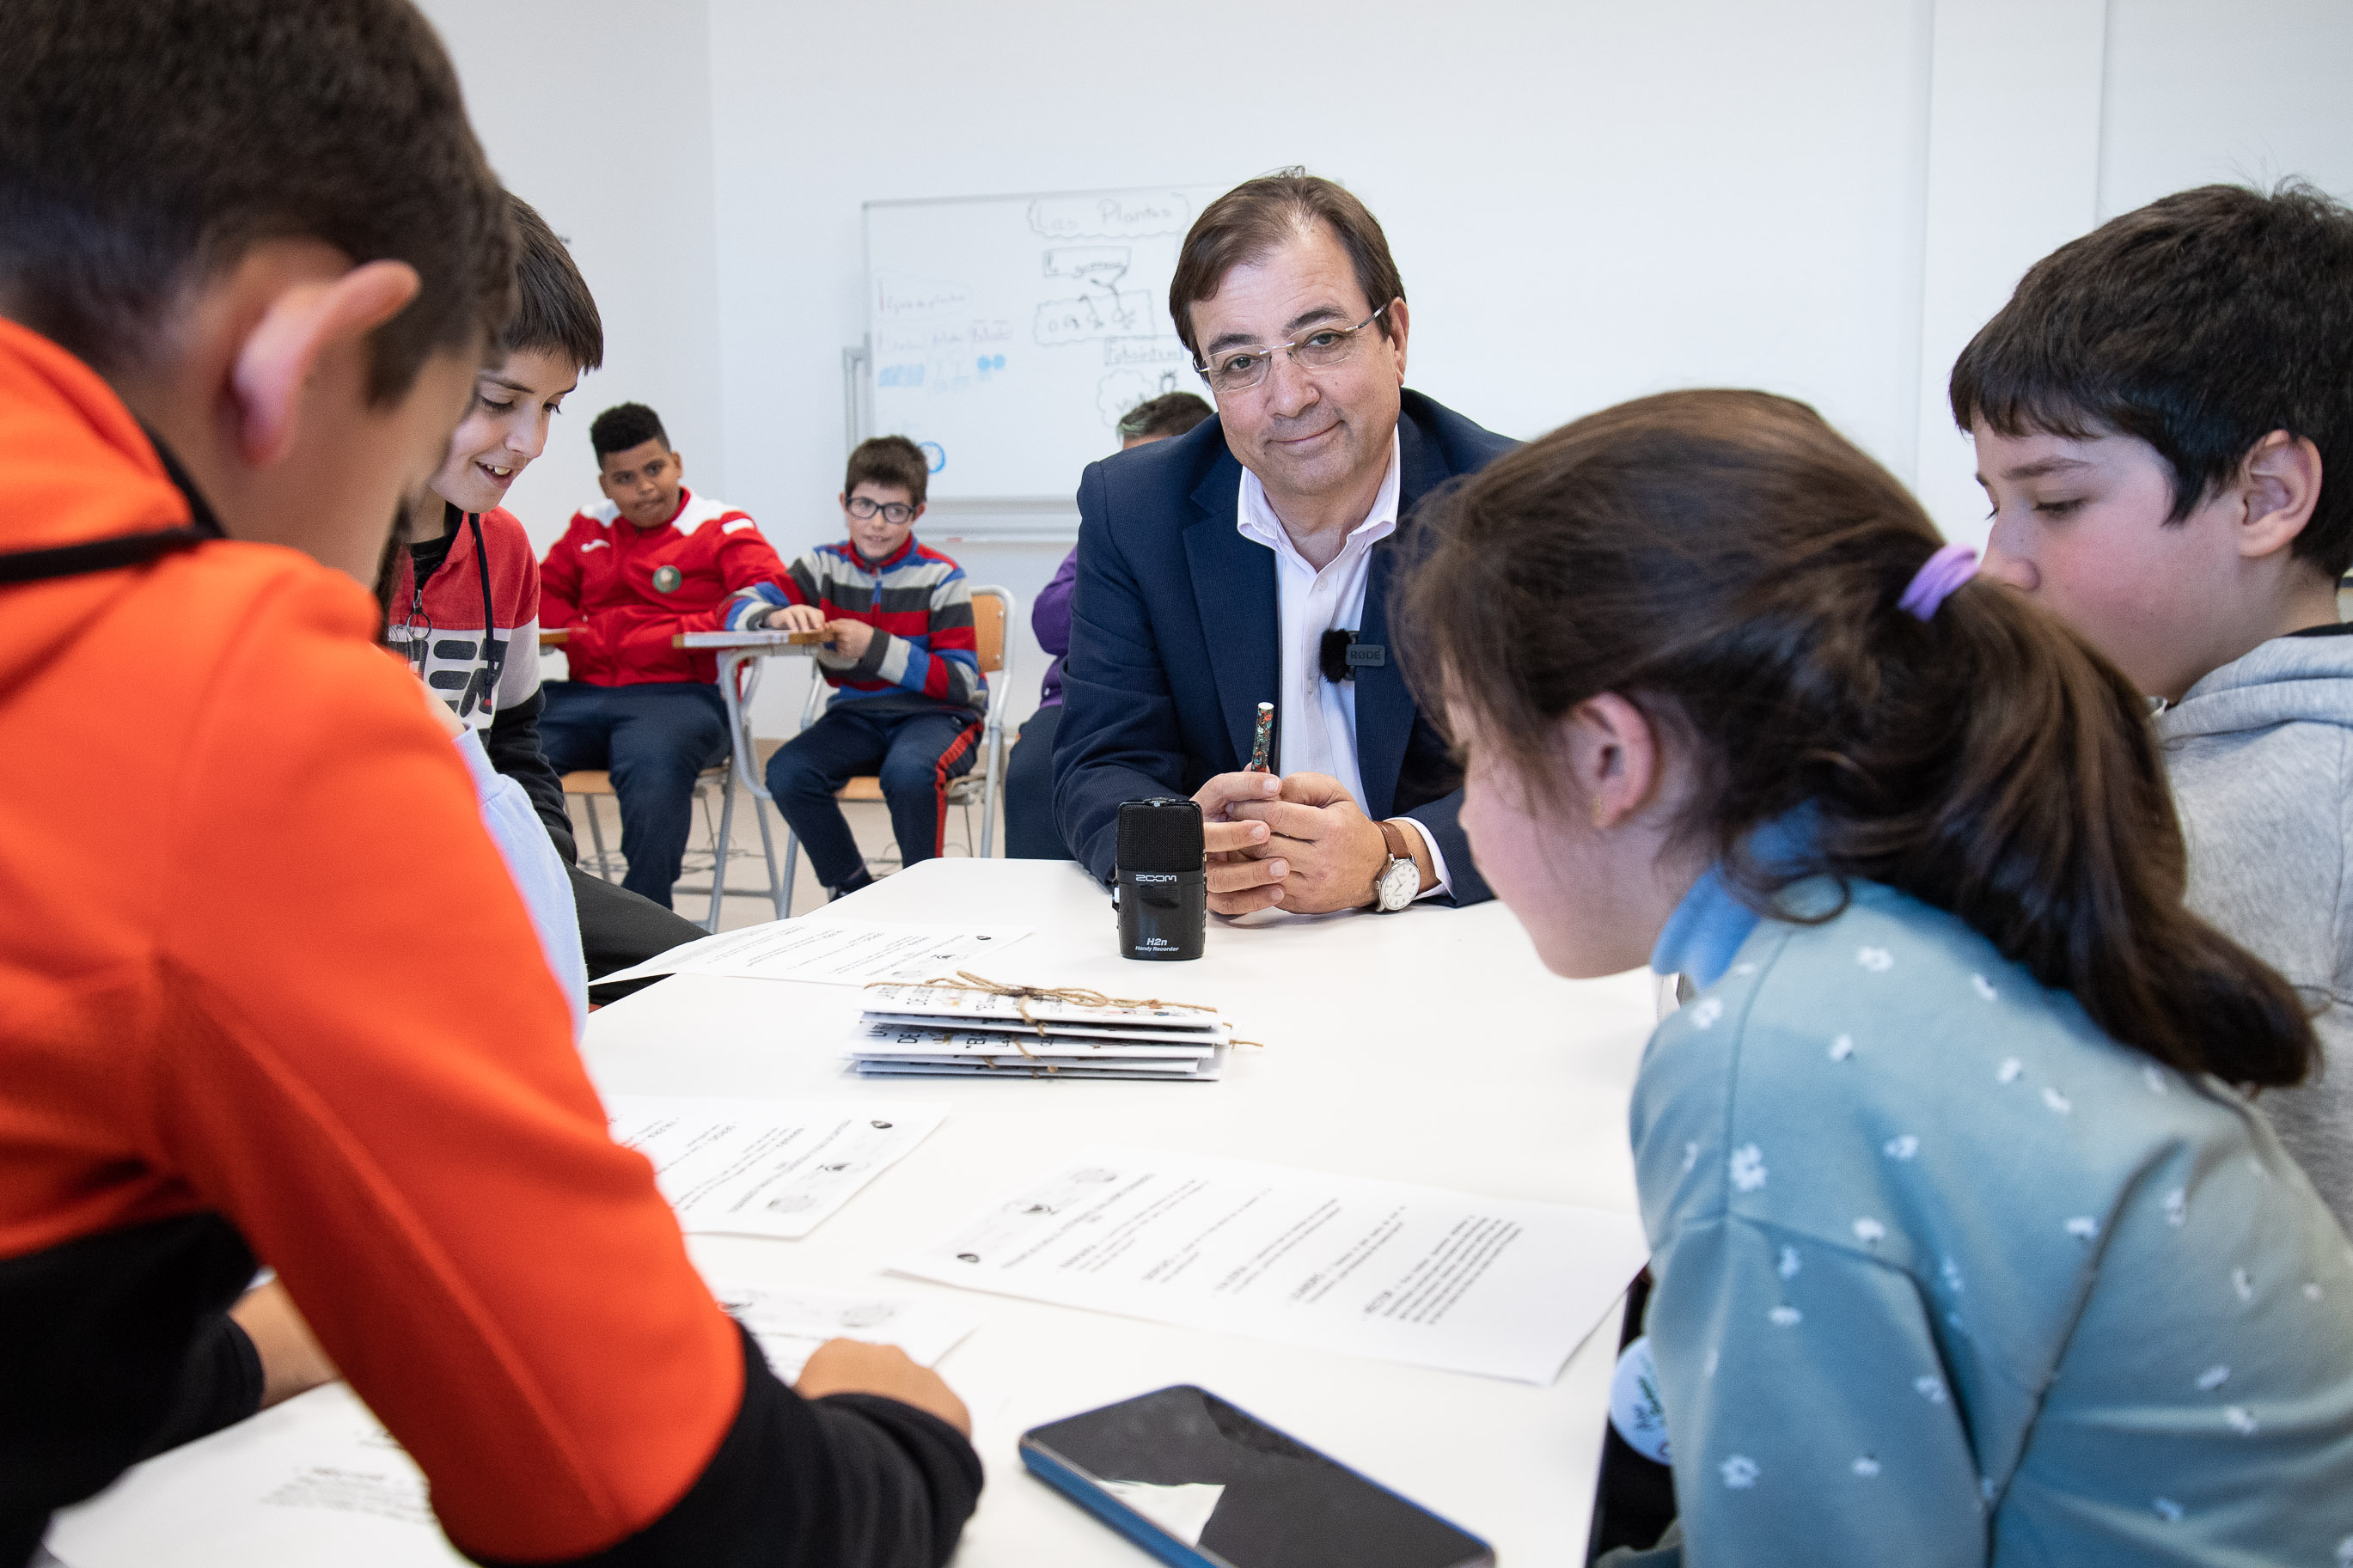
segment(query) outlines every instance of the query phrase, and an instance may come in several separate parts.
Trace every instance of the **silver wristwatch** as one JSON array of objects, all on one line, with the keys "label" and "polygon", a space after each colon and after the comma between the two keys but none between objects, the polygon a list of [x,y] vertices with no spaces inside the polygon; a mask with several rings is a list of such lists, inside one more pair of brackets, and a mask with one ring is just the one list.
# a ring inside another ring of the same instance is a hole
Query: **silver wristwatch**
[{"label": "silver wristwatch", "polygon": [[1420,889],[1420,874],[1402,829],[1396,823],[1385,820],[1378,824],[1390,857],[1377,877],[1374,888],[1374,908],[1380,912],[1396,912],[1413,903]]}]

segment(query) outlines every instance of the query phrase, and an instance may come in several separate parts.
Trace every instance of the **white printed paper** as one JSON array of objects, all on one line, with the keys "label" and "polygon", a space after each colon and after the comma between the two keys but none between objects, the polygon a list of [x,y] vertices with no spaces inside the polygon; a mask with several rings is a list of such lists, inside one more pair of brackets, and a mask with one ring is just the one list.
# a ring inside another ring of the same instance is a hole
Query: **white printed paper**
[{"label": "white printed paper", "polygon": [[1644,1263],[1647,1245],[1634,1216],[1553,1204],[1487,1198],[1416,1184],[1325,1175],[1261,1163],[1098,1145],[1036,1185],[988,1207],[936,1242],[892,1263],[898,1272],[968,1288],[1376,1358],[1547,1384]]},{"label": "white printed paper", "polygon": [[830,1100],[785,1101],[612,1095],[604,1100],[613,1141],[643,1153],[653,1164],[658,1185],[688,1234],[724,1234],[788,1238],[804,1237],[871,1179],[929,1135],[948,1111],[937,1102]]},{"label": "white printed paper", "polygon": [[680,945],[638,966],[603,977],[599,984],[678,973],[710,974],[861,986],[877,982],[919,982],[992,962],[995,952],[1029,934],[1027,926],[943,923],[892,923],[832,920],[812,916],[741,928]]},{"label": "white printed paper", "polygon": [[980,1313],[958,1302],[899,1292],[812,1289],[769,1284],[715,1282],[712,1288],[718,1303],[754,1335],[776,1376],[788,1383],[797,1380],[809,1355],[822,1343],[838,1337],[900,1347],[919,1364],[931,1367],[980,1324]]},{"label": "white printed paper", "polygon": [[431,1510],[424,1476],[347,1384],[338,1383],[304,1394],[230,1427],[137,1466],[100,1496],[55,1516],[47,1545],[69,1568],[253,1568],[257,1564],[332,1563],[337,1568],[461,1568],[465,1561],[446,1541]]}]

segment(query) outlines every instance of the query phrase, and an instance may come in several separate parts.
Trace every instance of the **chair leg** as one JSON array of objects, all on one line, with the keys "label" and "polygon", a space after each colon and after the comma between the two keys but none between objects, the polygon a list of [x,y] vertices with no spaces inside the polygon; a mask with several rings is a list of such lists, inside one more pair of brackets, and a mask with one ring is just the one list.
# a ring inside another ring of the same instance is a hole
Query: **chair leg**
[{"label": "chair leg", "polygon": [[791,907],[797,889],[798,846],[797,834],[787,826],[786,836],[786,845],[779,905],[781,918],[790,918]]},{"label": "chair leg", "polygon": [[755,800],[750,805],[759,826],[769,879],[771,896],[776,910],[776,917],[780,920],[789,918],[790,888],[788,882],[780,880],[771,829],[759,802]]},{"label": "chair leg", "polygon": [[716,837],[708,918],[703,927],[706,931],[715,934],[721,918],[726,885],[733,800],[733,782],[732,771],[720,781],[723,801]]},{"label": "chair leg", "polygon": [[985,782],[981,858],[992,858],[994,850],[994,833],[997,818],[998,784],[1002,771],[1003,734],[1001,727],[991,727],[987,763],[988,772]]},{"label": "chair leg", "polygon": [[596,795],[584,795],[593,847],[596,858],[596,874],[609,883],[615,880],[611,873],[610,862],[601,828],[601,818],[597,809]]}]

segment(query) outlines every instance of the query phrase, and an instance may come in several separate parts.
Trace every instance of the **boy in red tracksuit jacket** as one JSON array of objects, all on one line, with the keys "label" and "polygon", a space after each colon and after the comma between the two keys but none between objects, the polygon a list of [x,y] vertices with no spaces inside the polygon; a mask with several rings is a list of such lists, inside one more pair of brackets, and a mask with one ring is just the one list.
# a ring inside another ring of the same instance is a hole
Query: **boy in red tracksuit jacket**
[{"label": "boy in red tracksuit jacket", "polygon": [[600,414],[590,428],[606,502],[579,512],[541,563],[543,626],[567,630],[568,681],[548,683],[540,730],[543,751],[558,773],[586,768],[609,768],[623,823],[624,888],[669,908],[689,835],[695,775],[729,757],[730,743],[713,655],[672,647],[679,633],[721,629],[727,603],[739,590],[786,579],[785,566],[746,513],[690,492],[682,483],[682,462],[653,409],[625,403]]}]

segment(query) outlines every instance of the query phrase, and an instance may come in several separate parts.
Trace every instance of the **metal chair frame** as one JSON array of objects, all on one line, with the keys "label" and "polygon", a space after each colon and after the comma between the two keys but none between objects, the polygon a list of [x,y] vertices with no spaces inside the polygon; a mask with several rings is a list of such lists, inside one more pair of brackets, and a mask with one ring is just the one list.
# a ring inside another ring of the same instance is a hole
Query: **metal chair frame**
[{"label": "metal chair frame", "polygon": [[[760,800],[768,798],[754,777],[749,757],[754,754],[745,713],[759,681],[762,667],[754,661],[738,687],[737,667],[761,658],[771,649],[752,648],[720,650],[718,679],[728,712],[730,755],[716,770],[707,770],[697,778],[697,795],[702,798],[707,825],[710,806],[702,786],[716,782],[723,799],[715,832],[708,912],[699,925],[715,934],[728,889],[726,873],[730,854],[735,781],[743,781]],[[788,900],[780,889],[789,887],[789,868],[781,879],[769,824],[755,805],[753,811],[759,826],[770,881],[766,891],[783,917]],[[616,880],[615,856],[607,850],[596,805],[597,794],[585,793],[596,874],[608,881]],[[691,896],[706,891],[703,888],[681,884],[676,891]]]},{"label": "metal chair frame", "polygon": [[[993,858],[995,847],[994,829],[1004,762],[1004,712],[1006,694],[1015,681],[1014,625],[1019,601],[1008,588],[991,584],[971,586],[970,595],[995,597],[1001,605],[997,668],[990,670],[984,659],[981,669],[987,679],[987,702],[983,720],[985,764],[948,783],[944,803],[965,808],[966,846],[971,843],[969,808],[975,792],[980,795],[984,807],[979,858]],[[784,875],[777,899],[777,919],[789,918],[793,889],[797,871],[798,839],[787,825]],[[810,689],[795,736],[814,721],[828,687],[814,671]],[[774,801],[765,788],[754,786],[759,799]]]},{"label": "metal chair frame", "polygon": [[[770,826],[758,804],[768,795],[757,780],[752,760],[756,754],[748,725],[748,706],[759,685],[767,648],[719,650],[717,679],[729,718],[730,756],[717,783],[723,797],[714,848],[708,915],[701,923],[707,931],[716,933],[727,889],[726,883],[736,782],[742,782],[755,797],[751,810],[759,826],[769,881],[766,892],[778,910],[777,919],[786,918],[792,871],[789,858],[780,878]],[[738,669],[748,663],[750,668],[739,678]]]}]

